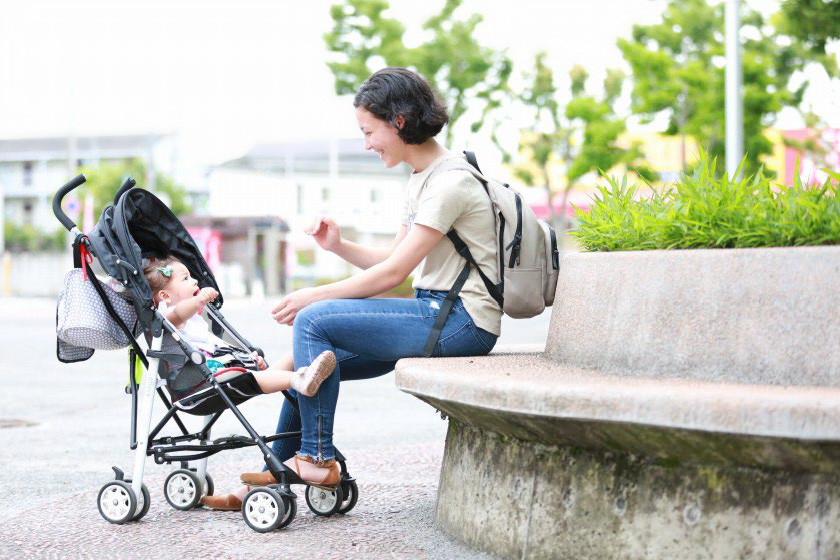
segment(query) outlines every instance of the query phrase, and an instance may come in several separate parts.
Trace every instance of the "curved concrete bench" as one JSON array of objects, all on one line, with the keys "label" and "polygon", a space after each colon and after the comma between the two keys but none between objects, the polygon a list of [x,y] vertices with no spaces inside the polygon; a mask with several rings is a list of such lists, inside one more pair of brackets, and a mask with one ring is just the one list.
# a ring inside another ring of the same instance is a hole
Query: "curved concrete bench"
[{"label": "curved concrete bench", "polygon": [[397,363],[397,386],[435,406],[450,418],[436,517],[441,527],[477,547],[510,558],[840,558],[840,272],[840,246],[786,249],[663,251],[602,254],[569,254],[564,257],[545,351],[504,350],[482,358],[406,359]]}]

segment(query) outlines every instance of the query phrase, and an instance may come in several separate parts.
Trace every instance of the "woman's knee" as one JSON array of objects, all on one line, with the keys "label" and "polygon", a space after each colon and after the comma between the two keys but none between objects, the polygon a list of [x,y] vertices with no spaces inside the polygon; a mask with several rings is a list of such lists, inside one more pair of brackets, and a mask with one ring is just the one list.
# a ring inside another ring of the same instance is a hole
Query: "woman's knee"
[{"label": "woman's knee", "polygon": [[343,300],[326,300],[313,303],[307,306],[300,311],[295,318],[294,327],[302,329],[306,332],[314,332],[321,325],[332,315],[336,313],[342,313],[341,306]]}]

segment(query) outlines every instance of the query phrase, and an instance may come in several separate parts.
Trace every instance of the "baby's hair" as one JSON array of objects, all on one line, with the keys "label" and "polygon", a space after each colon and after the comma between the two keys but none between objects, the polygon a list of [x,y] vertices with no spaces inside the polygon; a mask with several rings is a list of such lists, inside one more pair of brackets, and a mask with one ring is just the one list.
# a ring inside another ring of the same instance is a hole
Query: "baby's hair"
[{"label": "baby's hair", "polygon": [[169,256],[161,259],[157,259],[151,263],[144,269],[144,273],[156,302],[156,296],[159,291],[165,288],[171,279],[170,277],[162,273],[158,268],[164,268],[180,261],[176,257]]}]

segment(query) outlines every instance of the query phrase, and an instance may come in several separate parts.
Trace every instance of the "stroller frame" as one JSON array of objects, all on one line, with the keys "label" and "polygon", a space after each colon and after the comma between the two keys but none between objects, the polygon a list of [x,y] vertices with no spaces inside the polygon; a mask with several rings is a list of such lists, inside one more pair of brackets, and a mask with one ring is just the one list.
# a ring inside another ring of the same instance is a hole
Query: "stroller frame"
[{"label": "stroller frame", "polygon": [[[307,505],[316,515],[326,516],[348,512],[355,506],[358,496],[358,486],[347,470],[346,459],[336,447],[335,453],[342,477],[336,488],[325,488],[309,484],[281,462],[269,444],[276,440],[300,437],[301,431],[279,433],[269,436],[259,435],[206,364],[206,357],[181,337],[174,325],[155,308],[150,327],[151,340],[145,352],[120,316],[115,312],[88,262],[81,254],[83,246],[90,246],[90,241],[61,209],[61,201],[65,195],[86,181],[85,176],[79,175],[59,189],[53,200],[53,211],[61,223],[75,236],[73,246],[75,266],[84,268],[110,315],[131,342],[129,353],[129,382],[126,390],[131,396],[131,425],[130,448],[135,451],[131,478],[127,479],[121,469],[114,467],[115,479],[102,487],[98,499],[100,513],[108,522],[120,524],[141,519],[149,509],[149,493],[143,481],[146,459],[152,455],[156,464],[179,463],[181,468],[170,474],[164,485],[166,500],[177,509],[187,510],[198,506],[201,496],[213,494],[213,483],[207,471],[208,457],[225,450],[254,446],[260,447],[267,469],[278,483],[252,489],[243,499],[242,514],[247,524],[257,532],[266,532],[289,525],[296,515],[296,495],[289,486],[293,484],[305,484]],[[166,356],[161,351],[164,332],[171,335],[189,361],[199,367],[206,381],[226,407],[204,416],[200,431],[190,432],[178,415],[177,401],[170,402],[161,386],[165,384],[161,361]],[[229,324],[218,308],[211,303],[204,307],[215,329],[223,331],[243,349],[263,354],[262,350],[252,345]],[[247,432],[247,436],[237,435],[211,440],[211,428],[226,410],[230,410]],[[155,391],[167,409],[155,428],[151,427]],[[189,499],[170,495],[170,479],[178,475],[179,492],[183,492],[186,484]],[[115,194],[114,204],[136,183],[129,177]],[[175,422],[182,435],[159,435],[170,420]],[[143,361],[146,371],[138,385],[135,376],[136,359]],[[299,414],[298,402],[286,391],[281,392]],[[188,467],[192,460],[196,466]]]}]

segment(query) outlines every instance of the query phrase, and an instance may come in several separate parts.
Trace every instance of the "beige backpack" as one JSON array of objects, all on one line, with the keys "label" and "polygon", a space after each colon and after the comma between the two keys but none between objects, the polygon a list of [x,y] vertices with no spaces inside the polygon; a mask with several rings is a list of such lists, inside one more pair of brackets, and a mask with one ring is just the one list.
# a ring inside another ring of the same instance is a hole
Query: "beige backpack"
[{"label": "beige backpack", "polygon": [[457,280],[450,290],[437,318],[424,350],[424,355],[430,356],[436,343],[452,305],[467,278],[471,266],[475,266],[489,293],[500,306],[504,313],[514,318],[529,318],[540,314],[553,303],[559,270],[559,253],[555,231],[548,223],[537,218],[532,210],[523,200],[519,193],[508,185],[485,177],[480,170],[474,152],[464,151],[467,161],[456,159],[444,161],[434,174],[457,169],[470,172],[481,182],[490,198],[495,217],[498,268],[494,277],[488,277],[475,262],[469,250],[469,240],[462,240],[455,230],[451,230],[447,235],[466,262]]}]

